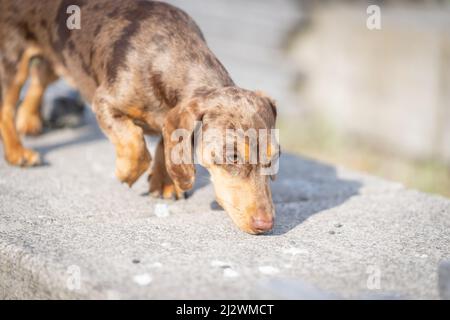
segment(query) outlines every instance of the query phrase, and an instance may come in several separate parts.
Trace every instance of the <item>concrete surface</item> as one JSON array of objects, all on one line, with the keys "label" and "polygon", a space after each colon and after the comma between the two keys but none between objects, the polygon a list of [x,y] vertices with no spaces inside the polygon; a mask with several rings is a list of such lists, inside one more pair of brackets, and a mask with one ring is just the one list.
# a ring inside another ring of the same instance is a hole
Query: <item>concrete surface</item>
[{"label": "concrete surface", "polygon": [[239,231],[224,212],[215,206],[212,188],[202,169],[199,173],[196,186],[189,199],[176,202],[151,199],[146,193],[147,184],[143,176],[131,190],[114,179],[114,157],[112,145],[104,138],[94,124],[83,127],[49,132],[40,137],[27,139],[26,144],[39,150],[44,156],[46,166],[28,169],[13,168],[0,161],[0,298],[235,298],[390,298],[439,298],[438,269],[440,261],[450,257],[450,200],[405,189],[401,185],[287,154],[281,158],[281,171],[272,188],[277,211],[275,232],[266,236],[252,236]]}]

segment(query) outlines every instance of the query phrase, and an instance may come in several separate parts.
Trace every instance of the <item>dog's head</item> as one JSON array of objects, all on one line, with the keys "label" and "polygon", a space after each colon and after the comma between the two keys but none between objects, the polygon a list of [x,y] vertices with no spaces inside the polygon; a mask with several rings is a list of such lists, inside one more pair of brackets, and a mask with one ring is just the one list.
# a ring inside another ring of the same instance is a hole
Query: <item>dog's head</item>
[{"label": "dog's head", "polygon": [[269,184],[270,178],[274,178],[278,164],[279,149],[274,132],[276,116],[275,102],[262,93],[249,91],[233,87],[228,87],[223,89],[199,90],[194,98],[172,109],[166,119],[163,130],[167,171],[178,188],[185,190],[192,188],[195,178],[194,159],[209,171],[218,202],[229,214],[234,222],[244,231],[254,234],[264,233],[272,229],[275,215]]}]

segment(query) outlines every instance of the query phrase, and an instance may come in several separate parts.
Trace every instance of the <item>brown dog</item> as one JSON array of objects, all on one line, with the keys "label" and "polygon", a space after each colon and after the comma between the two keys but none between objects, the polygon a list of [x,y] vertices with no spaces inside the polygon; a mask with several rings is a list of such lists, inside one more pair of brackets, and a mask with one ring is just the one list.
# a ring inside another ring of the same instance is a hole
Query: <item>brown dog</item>
[{"label": "brown dog", "polygon": [[[0,102],[0,129],[6,160],[12,165],[31,166],[39,163],[38,153],[23,147],[17,133],[36,134],[41,130],[40,100],[47,85],[59,75],[79,89],[84,98],[91,104],[101,128],[116,148],[116,174],[119,180],[131,185],[149,168],[151,160],[143,134],[162,134],[163,138],[157,148],[151,171],[150,193],[166,198],[179,197],[194,184],[195,168],[192,162],[184,163],[174,162],[173,155],[179,141],[173,141],[173,134],[178,128],[194,134],[196,120],[202,120],[204,133],[214,128],[225,135],[226,129],[273,129],[275,124],[276,112],[273,100],[257,92],[247,91],[236,86],[223,66],[209,49],[199,28],[186,13],[168,4],[150,1],[64,0],[44,1],[22,0],[0,0]],[[200,162],[210,172],[218,201],[242,230],[251,233],[261,233],[270,230],[273,225],[274,209],[267,175],[261,174],[263,164],[235,161],[242,158],[248,160],[248,141],[242,146],[237,146],[230,162],[218,164],[207,151]],[[81,12],[80,29],[69,28],[67,24],[69,6],[77,5]],[[16,117],[15,110],[21,87],[30,74],[31,85]],[[217,139],[211,139],[203,144],[218,144]],[[268,148],[269,158],[275,156]]]}]

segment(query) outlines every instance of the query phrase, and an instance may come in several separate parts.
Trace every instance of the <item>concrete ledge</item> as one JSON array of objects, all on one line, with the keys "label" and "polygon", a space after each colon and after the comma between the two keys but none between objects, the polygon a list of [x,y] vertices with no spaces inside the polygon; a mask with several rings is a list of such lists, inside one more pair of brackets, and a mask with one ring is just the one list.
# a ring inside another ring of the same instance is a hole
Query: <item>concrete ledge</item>
[{"label": "concrete ledge", "polygon": [[[199,172],[196,187],[189,199],[176,202],[155,200],[146,195],[147,185],[144,177],[131,189],[119,184],[114,177],[114,156],[112,147],[93,125],[74,130],[55,131],[38,138],[26,140],[26,144],[42,152],[48,165],[30,169],[13,168],[0,161],[0,298],[227,298],[384,298],[439,298],[438,267],[440,261],[450,257],[450,200],[405,189],[400,185],[292,155],[283,155],[279,178],[272,186],[277,208],[277,223],[273,234],[266,236],[250,236],[236,229],[224,211],[215,209],[212,187],[203,171]],[[155,215],[155,207],[163,204],[168,210],[168,215]]]},{"label": "concrete ledge", "polygon": [[441,263],[439,267],[439,285],[441,299],[450,300],[450,260],[446,260]]}]

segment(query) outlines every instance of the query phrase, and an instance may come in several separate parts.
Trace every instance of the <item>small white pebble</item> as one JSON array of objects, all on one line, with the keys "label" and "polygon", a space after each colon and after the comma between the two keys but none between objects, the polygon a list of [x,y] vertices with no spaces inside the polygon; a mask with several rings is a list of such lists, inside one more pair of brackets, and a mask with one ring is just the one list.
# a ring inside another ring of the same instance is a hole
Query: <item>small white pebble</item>
[{"label": "small white pebble", "polygon": [[156,263],[153,263],[148,267],[153,268],[161,268],[162,266],[163,265],[159,262],[154,262]]},{"label": "small white pebble", "polygon": [[144,274],[135,275],[133,278],[133,281],[139,285],[141,286],[145,286],[151,283],[153,279],[152,278],[148,273],[144,273]]},{"label": "small white pebble", "polygon": [[275,267],[269,266],[261,266],[257,269],[263,274],[270,275],[277,274],[279,271],[279,269]]},{"label": "small white pebble", "polygon": [[291,247],[292,248],[287,248],[283,249],[283,253],[286,254],[296,255],[299,254],[308,254],[309,252],[308,250],[299,248]]},{"label": "small white pebble", "polygon": [[223,267],[230,266],[230,263],[221,261],[219,260],[214,260],[210,262],[211,266],[216,267]]},{"label": "small white pebble", "polygon": [[232,278],[239,277],[239,273],[231,268],[225,268],[223,272],[223,276],[228,278]]},{"label": "small white pebble", "polygon": [[168,217],[170,214],[169,209],[167,204],[161,203],[159,203],[155,205],[154,212],[156,216],[161,218]]}]

